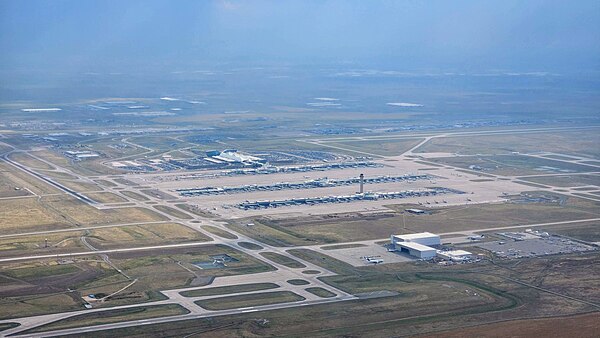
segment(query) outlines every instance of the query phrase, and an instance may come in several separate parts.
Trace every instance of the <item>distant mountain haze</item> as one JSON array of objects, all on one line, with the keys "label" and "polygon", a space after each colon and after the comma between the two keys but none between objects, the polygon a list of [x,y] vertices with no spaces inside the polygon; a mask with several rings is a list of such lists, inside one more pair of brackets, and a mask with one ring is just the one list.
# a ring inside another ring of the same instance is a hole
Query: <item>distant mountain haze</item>
[{"label": "distant mountain haze", "polygon": [[0,6],[0,71],[28,70],[69,73],[115,71],[145,71],[182,68],[225,63],[244,65],[279,64],[340,64],[384,67],[392,69],[478,72],[491,70],[538,71],[561,73],[577,73],[596,72],[600,69],[600,0],[555,1],[526,0],[470,1],[346,1],[190,1],[135,0],[119,1],[60,0],[56,1],[2,0]]}]

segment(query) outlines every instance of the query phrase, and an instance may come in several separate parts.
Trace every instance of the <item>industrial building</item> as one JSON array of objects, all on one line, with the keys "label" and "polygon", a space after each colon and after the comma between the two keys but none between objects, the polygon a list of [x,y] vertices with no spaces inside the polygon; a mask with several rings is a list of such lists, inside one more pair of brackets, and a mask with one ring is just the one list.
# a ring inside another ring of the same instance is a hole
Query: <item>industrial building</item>
[{"label": "industrial building", "polygon": [[395,244],[396,251],[404,252],[409,254],[409,255],[423,259],[430,259],[436,257],[436,249],[425,245],[414,242],[399,242]]},{"label": "industrial building", "polygon": [[400,242],[411,242],[420,244],[425,245],[440,245],[441,241],[440,236],[432,233],[426,232],[419,233],[400,235],[392,235],[391,239],[393,246]]},{"label": "industrial building", "polygon": [[400,235],[391,235],[391,243],[394,250],[407,253],[412,256],[424,259],[430,259],[435,257],[438,250],[430,246],[441,245],[441,240],[439,235],[434,234],[427,232],[422,233]]},{"label": "industrial building", "polygon": [[437,256],[442,259],[453,261],[463,261],[468,260],[472,257],[472,253],[464,250],[457,250],[443,251],[439,250],[441,251],[437,251]]},{"label": "industrial building", "polygon": [[68,157],[77,160],[83,160],[87,159],[101,157],[98,153],[90,151],[65,151],[64,154]]}]

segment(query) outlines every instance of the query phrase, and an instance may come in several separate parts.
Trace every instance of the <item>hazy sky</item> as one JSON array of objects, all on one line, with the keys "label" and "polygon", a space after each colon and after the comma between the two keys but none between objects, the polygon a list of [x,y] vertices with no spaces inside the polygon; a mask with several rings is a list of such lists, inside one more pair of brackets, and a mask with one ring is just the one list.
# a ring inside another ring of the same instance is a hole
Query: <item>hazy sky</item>
[{"label": "hazy sky", "polygon": [[123,0],[111,1],[61,0],[46,1],[16,0],[0,0],[0,68],[5,69],[28,69],[60,71],[80,71],[194,67],[203,64],[230,62],[243,65],[288,63],[295,64],[341,64],[390,68],[404,70],[430,69],[448,71],[514,70],[519,71],[584,72],[600,70],[600,0],[539,1],[535,0],[459,1],[306,1],[191,1]]}]

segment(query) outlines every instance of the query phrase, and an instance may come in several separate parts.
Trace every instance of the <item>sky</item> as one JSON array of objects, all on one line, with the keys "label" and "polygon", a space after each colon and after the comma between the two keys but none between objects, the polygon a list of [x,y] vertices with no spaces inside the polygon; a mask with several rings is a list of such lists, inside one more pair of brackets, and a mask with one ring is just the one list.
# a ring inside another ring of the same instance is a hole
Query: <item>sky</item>
[{"label": "sky", "polygon": [[341,0],[256,1],[129,0],[125,1],[59,0],[48,1],[16,0],[0,0],[0,71],[27,70],[65,72],[170,69],[216,64],[257,65],[295,64],[300,65],[346,65],[350,67],[382,67],[407,71],[422,70],[478,72],[492,70],[591,73],[600,72],[600,0],[541,1],[537,0],[516,1],[510,0],[399,1],[376,0],[363,1]]}]

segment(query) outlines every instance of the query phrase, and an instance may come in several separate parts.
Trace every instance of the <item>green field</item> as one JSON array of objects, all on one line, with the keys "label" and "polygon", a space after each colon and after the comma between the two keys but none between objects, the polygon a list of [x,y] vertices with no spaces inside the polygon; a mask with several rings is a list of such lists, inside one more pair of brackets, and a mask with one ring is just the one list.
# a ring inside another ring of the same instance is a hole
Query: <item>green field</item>
[{"label": "green field", "polygon": [[[325,146],[329,145],[346,149],[359,151],[381,156],[398,156],[405,152],[416,145],[424,139],[418,138],[400,138],[396,139],[384,138],[373,140],[351,140],[335,142],[324,142],[323,145]],[[330,151],[336,151],[335,148]]]},{"label": "green field", "polygon": [[237,308],[242,308],[265,305],[300,301],[306,299],[290,291],[275,291],[273,292],[252,294],[235,296],[222,297],[196,301],[196,304],[208,310],[223,310]]},{"label": "green field", "polygon": [[[338,214],[333,217],[329,215],[297,216],[281,219],[269,219],[265,217],[246,219],[230,224],[233,229],[253,238],[272,245],[281,246],[334,243],[387,238],[392,234],[397,234],[427,231],[437,233],[479,230],[489,228],[575,220],[600,217],[600,202],[593,201],[552,193],[530,193],[533,197],[543,195],[557,202],[543,201],[498,203],[494,204],[476,204],[460,206],[444,206],[431,209],[431,214],[399,214],[406,209],[420,206],[401,204],[389,205],[390,212],[363,215],[359,213]],[[249,227],[242,224],[253,222],[255,226]],[[330,245],[330,249],[336,248]]]},{"label": "green field", "polygon": [[94,193],[86,193],[86,196],[97,202],[102,203],[119,203],[128,202],[128,200],[120,196],[113,193],[107,192],[96,192]]},{"label": "green field", "polygon": [[48,324],[29,330],[22,333],[32,333],[80,327],[87,327],[91,326],[137,320],[180,315],[189,313],[189,310],[177,304],[170,304],[166,305],[161,305],[112,310],[105,311],[74,316]]},{"label": "green field", "polygon": [[292,280],[287,280],[286,282],[292,285],[297,285],[295,286],[303,285],[307,285],[311,283],[307,281],[302,279],[290,279]]},{"label": "green field", "polygon": [[223,238],[230,239],[235,239],[239,238],[235,235],[225,230],[212,226],[205,225],[201,227],[203,229],[214,235],[216,235]]},{"label": "green field", "polygon": [[244,248],[252,250],[262,250],[263,248],[263,247],[257,244],[249,242],[247,242],[241,241],[243,242],[238,242],[238,245]]},{"label": "green field", "polygon": [[149,198],[140,194],[130,191],[121,191],[122,194],[128,197],[138,201],[148,201],[149,199]]},{"label": "green field", "polygon": [[565,173],[577,173],[598,171],[596,167],[561,161],[530,156],[520,155],[514,155],[487,155],[431,158],[429,161],[461,168],[466,169],[473,165],[481,167],[484,173],[488,173],[507,176],[534,175]]},{"label": "green field", "polygon": [[277,253],[271,252],[261,252],[260,255],[274,262],[285,266],[289,268],[304,268],[307,267],[303,264],[293,259],[283,255]]},{"label": "green field", "polygon": [[417,152],[435,152],[458,153],[466,155],[485,154],[509,154],[513,152],[530,153],[537,153],[541,151],[545,151],[559,153],[567,155],[578,155],[586,157],[600,158],[600,152],[597,146],[600,142],[600,138],[597,128],[577,131],[566,131],[558,132],[554,131],[527,133],[519,133],[495,135],[484,135],[458,136],[434,138],[417,149]]},{"label": "green field", "polygon": [[181,295],[188,297],[199,297],[204,296],[223,295],[227,294],[257,291],[279,288],[279,285],[272,283],[254,283],[250,284],[241,284],[233,286],[213,287],[206,288],[181,292]]},{"label": "green field", "polygon": [[0,324],[0,332],[6,330],[14,328],[20,326],[20,324],[18,323],[4,323]]},{"label": "green field", "polygon": [[6,257],[41,254],[54,254],[83,251],[90,251],[82,242],[81,237],[85,237],[86,241],[97,249],[108,249],[125,248],[177,243],[209,241],[208,237],[183,225],[175,223],[161,223],[159,224],[148,224],[98,228],[86,230],[76,230],[37,235],[17,236],[4,238],[0,238],[0,253]]},{"label": "green field", "polygon": [[14,197],[30,195],[32,194],[27,190],[29,190],[36,194],[61,193],[61,191],[54,187],[8,164],[9,163],[0,162],[0,197]]},{"label": "green field", "polygon": [[563,175],[543,176],[523,177],[519,179],[530,182],[538,183],[551,186],[560,187],[576,187],[580,186],[593,185],[599,187],[600,190],[600,175]]},{"label": "green field", "polygon": [[183,219],[192,219],[194,218],[190,215],[186,213],[171,207],[162,205],[157,205],[153,207],[160,211],[168,214],[176,218]]},{"label": "green field", "polygon": [[[0,265],[0,319],[77,310],[83,309],[83,302],[81,296],[91,294],[99,295],[112,293],[129,284],[134,279],[138,279],[136,283],[121,293],[110,298],[102,306],[137,304],[165,298],[157,291],[168,289],[188,287],[193,285],[206,285],[214,277],[274,271],[273,267],[228,246],[208,244],[196,247],[164,249],[152,251],[148,250],[110,254],[110,263],[132,279],[127,278],[96,256],[87,256],[67,261],[63,264],[57,264],[57,260],[39,260],[28,262],[7,263]],[[210,255],[227,254],[237,261],[228,262],[226,267],[218,269],[196,269],[192,265],[198,262],[212,262]],[[74,290],[68,293],[67,289]]]},{"label": "green field", "polygon": [[334,297],[337,295],[323,288],[317,287],[311,287],[311,288],[304,289],[309,292],[322,298],[329,298]]},{"label": "green field", "polygon": [[584,222],[568,224],[561,224],[557,225],[545,226],[541,229],[548,232],[565,236],[579,240],[589,242],[600,242],[600,221],[591,221],[589,222]]}]

